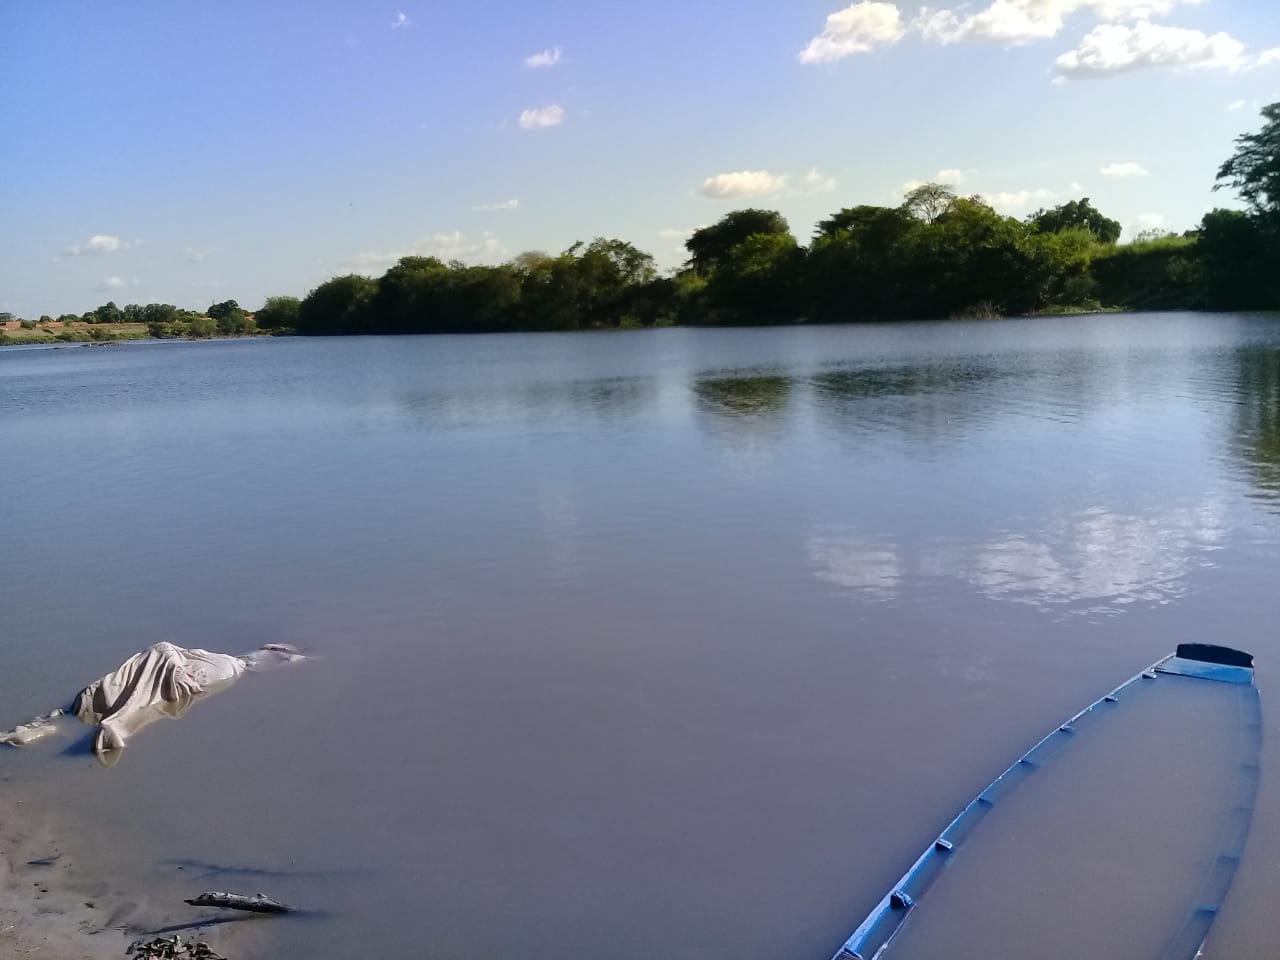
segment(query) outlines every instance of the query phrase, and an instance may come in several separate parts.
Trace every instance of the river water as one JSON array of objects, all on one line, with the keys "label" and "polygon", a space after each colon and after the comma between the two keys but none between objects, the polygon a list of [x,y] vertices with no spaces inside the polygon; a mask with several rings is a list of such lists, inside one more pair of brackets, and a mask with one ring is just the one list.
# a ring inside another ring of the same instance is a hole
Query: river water
[{"label": "river water", "polygon": [[0,351],[0,729],[52,708],[141,648],[161,640],[232,653],[279,641],[306,649],[311,662],[257,676],[138,736],[115,767],[100,769],[78,744],[0,752],[0,778],[83,837],[79,856],[103,872],[107,893],[174,905],[206,888],[259,892],[322,910],[320,916],[214,928],[241,955],[298,956],[827,958],[944,823],[1011,759],[1078,708],[1185,640],[1228,643],[1257,653],[1266,733],[1260,803],[1247,858],[1214,935],[1222,957],[1280,956],[1273,906],[1280,883],[1280,319],[1179,313],[999,322],[417,338],[285,339]]}]

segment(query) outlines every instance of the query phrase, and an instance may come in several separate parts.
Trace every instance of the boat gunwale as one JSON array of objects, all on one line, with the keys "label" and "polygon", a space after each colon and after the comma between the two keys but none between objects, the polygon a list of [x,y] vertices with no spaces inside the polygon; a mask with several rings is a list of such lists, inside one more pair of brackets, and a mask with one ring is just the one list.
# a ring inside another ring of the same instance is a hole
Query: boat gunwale
[{"label": "boat gunwale", "polygon": [[[1100,708],[1118,702],[1121,693],[1131,687],[1164,674],[1249,686],[1255,688],[1253,667],[1178,655],[1188,648],[1184,644],[1085,707],[1040,740],[1003,771],[944,828],[835,953],[831,960],[876,960],[883,955],[905,923],[919,900],[940,874],[956,850],[1003,794],[1037,769],[1059,747],[1075,736],[1075,724]],[[1199,955],[1218,908],[1200,903],[1192,914],[1209,912],[1208,921],[1191,958]],[[1241,655],[1252,665],[1252,657],[1230,648],[1205,647]],[[1232,878],[1228,878],[1221,895],[1225,897]],[[862,951],[874,944],[874,953],[868,955]],[[1247,810],[1252,821],[1252,805]]]}]

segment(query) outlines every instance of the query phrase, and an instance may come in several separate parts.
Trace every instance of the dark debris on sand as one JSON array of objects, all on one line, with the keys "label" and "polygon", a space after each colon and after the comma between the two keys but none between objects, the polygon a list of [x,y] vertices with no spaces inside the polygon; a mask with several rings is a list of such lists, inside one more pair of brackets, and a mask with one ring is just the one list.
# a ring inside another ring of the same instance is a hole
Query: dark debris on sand
[{"label": "dark debris on sand", "polygon": [[171,937],[161,937],[148,941],[137,941],[129,947],[127,954],[142,960],[227,960],[210,948],[208,944],[193,937],[186,941],[179,935]]}]

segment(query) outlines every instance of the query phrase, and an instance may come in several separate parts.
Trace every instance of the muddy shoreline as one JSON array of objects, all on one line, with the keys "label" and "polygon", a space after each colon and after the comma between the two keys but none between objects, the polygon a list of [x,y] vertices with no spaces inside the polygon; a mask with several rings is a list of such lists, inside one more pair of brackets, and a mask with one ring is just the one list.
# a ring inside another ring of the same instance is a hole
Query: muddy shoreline
[{"label": "muddy shoreline", "polygon": [[0,808],[5,812],[0,828],[0,953],[6,957],[38,957],[53,960],[119,960],[134,937],[125,921],[131,905],[114,894],[109,883],[99,877],[78,854],[79,846],[56,816],[39,809],[12,782],[0,782]]},{"label": "muddy shoreline", "polygon": [[143,891],[111,866],[125,852],[107,836],[95,835],[92,825],[71,822],[44,798],[39,785],[22,786],[11,779],[0,779],[0,956],[7,958],[43,958],[47,960],[123,960],[130,943],[153,936],[178,934],[205,940],[220,953],[239,958],[249,956],[243,924],[227,922],[224,912],[191,909],[181,901],[195,888],[180,874],[170,882],[159,876]]}]

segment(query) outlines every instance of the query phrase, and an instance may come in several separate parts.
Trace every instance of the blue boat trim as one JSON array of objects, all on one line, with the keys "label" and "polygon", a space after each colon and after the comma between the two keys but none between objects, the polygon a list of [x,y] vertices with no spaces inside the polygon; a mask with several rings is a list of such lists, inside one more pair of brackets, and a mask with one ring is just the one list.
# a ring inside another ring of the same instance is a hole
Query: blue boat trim
[{"label": "blue boat trim", "polygon": [[1193,910],[1163,956],[1163,960],[1191,960],[1198,956],[1232,883],[1245,846],[1254,811],[1260,772],[1261,719],[1259,698],[1253,682],[1252,656],[1239,650],[1201,644],[1186,644],[1086,707],[1032,747],[971,801],[927,848],[833,956],[833,960],[872,960],[881,956],[958,847],[1007,791],[1014,788],[1073,738],[1078,720],[1118,703],[1124,690],[1137,683],[1154,680],[1164,674],[1240,684],[1240,720],[1244,731],[1241,775],[1235,804],[1220,837],[1220,853],[1211,868]]},{"label": "blue boat trim", "polygon": [[1236,792],[1234,805],[1219,834],[1219,853],[1208,871],[1195,906],[1163,955],[1161,960],[1180,960],[1200,957],[1212,925],[1227,896],[1244,853],[1255,809],[1260,778],[1261,724],[1260,700],[1256,686],[1233,680],[1240,684],[1238,706],[1243,736],[1240,743],[1241,761],[1235,787]]},{"label": "blue boat trim", "polygon": [[1241,684],[1249,684],[1253,682],[1253,672],[1251,668],[1183,659],[1175,656],[1158,668],[1159,673],[1169,674]]}]

